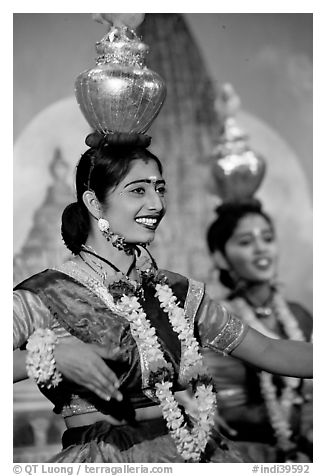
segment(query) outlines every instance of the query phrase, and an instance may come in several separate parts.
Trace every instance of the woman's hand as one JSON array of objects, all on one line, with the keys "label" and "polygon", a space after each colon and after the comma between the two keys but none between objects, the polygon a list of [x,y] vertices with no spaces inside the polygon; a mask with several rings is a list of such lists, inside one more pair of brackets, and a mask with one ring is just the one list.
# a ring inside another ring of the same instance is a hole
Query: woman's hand
[{"label": "woman's hand", "polygon": [[118,351],[118,348],[111,350],[97,344],[86,344],[74,338],[61,339],[61,341],[55,346],[54,354],[57,369],[68,379],[87,388],[103,399],[108,401],[112,398],[122,401],[122,394],[117,390],[120,384],[118,379],[114,372],[107,366],[103,359],[112,359]]}]

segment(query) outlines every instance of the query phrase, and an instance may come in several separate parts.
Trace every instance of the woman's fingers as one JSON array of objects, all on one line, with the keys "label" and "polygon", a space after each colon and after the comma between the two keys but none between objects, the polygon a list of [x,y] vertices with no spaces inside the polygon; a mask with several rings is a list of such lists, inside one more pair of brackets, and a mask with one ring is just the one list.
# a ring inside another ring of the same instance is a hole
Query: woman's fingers
[{"label": "woman's fingers", "polygon": [[99,356],[96,356],[97,358],[95,366],[97,371],[96,377],[97,383],[96,387],[97,389],[97,393],[101,398],[108,399],[108,397],[117,399],[119,402],[123,398],[121,393],[118,389],[120,385],[119,380],[115,374]]},{"label": "woman's fingers", "polygon": [[121,402],[122,396],[118,389],[120,384],[118,379],[114,372],[109,368],[100,355],[101,351],[91,344],[86,344],[81,342],[71,341],[68,343],[67,341],[57,345],[55,349],[55,356],[57,367],[63,374],[67,378],[91,390],[101,398],[107,400],[114,398]]},{"label": "woman's fingers", "polygon": [[119,349],[117,346],[110,349],[96,344],[90,344],[91,347],[99,357],[97,360],[98,366],[98,370],[100,374],[101,382],[102,386],[108,386],[113,398],[120,400],[122,400],[122,396],[118,389],[120,386],[120,382],[116,375],[104,361],[103,359],[112,359],[119,353]]},{"label": "woman's fingers", "polygon": [[85,382],[84,386],[90,390],[102,399],[108,401],[112,399],[110,398],[115,398],[116,400],[121,401],[123,397],[122,394],[111,385],[104,387],[95,383],[91,383],[90,381],[86,382]]}]

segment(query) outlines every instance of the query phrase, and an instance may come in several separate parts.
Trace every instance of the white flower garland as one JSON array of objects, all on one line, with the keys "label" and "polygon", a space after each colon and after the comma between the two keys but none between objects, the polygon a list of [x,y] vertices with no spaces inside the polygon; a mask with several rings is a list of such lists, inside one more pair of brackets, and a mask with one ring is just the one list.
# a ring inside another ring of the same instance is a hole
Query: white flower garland
[{"label": "white flower garland", "polygon": [[[184,351],[184,361],[186,381],[190,382],[193,378],[196,382],[194,398],[195,406],[195,412],[185,408],[185,411],[193,421],[193,427],[189,429],[171,389],[173,383],[165,380],[164,376],[155,382],[155,393],[158,399],[170,433],[175,442],[179,454],[187,461],[198,462],[207,444],[213,426],[216,402],[216,397],[211,384],[200,383],[200,377],[205,375],[202,357],[199,352],[199,345],[193,335],[184,310],[177,304],[177,299],[168,285],[155,284],[156,296],[160,300],[160,305],[167,314],[173,329],[177,334]],[[154,373],[163,369],[172,370],[172,366],[165,359],[154,330],[151,326],[136,296],[128,296],[124,295],[119,302],[119,307],[129,322],[132,334],[137,343],[146,355],[150,371]]]},{"label": "white flower garland", "polygon": [[55,387],[62,381],[62,374],[57,370],[53,352],[58,339],[55,333],[49,329],[37,328],[29,338],[26,347],[27,351],[26,362],[27,375],[42,387],[50,388]]},{"label": "white flower garland", "polygon": [[[277,446],[285,452],[294,446],[290,440],[292,433],[289,421],[292,407],[294,403],[298,403],[302,401],[301,397],[297,394],[296,390],[300,382],[298,378],[282,376],[285,385],[279,398],[277,395],[277,390],[273,382],[273,376],[269,373],[262,371],[259,376],[260,380],[260,385],[270,420],[271,425],[274,431],[277,441]],[[290,311],[285,301],[279,293],[275,293],[272,304],[277,320],[283,327],[284,331],[289,339],[300,341],[304,341],[305,338],[296,320]],[[263,334],[273,338],[280,338],[275,333],[266,328],[256,316],[254,312],[244,299],[240,298],[236,298],[234,302],[237,306],[237,312],[245,322]]]}]

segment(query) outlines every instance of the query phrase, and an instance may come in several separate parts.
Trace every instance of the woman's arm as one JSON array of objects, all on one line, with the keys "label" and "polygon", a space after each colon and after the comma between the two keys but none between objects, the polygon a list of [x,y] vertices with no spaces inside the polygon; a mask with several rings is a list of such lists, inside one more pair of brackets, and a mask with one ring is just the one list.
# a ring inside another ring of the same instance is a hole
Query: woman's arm
[{"label": "woman's arm", "polygon": [[[54,354],[57,369],[68,379],[87,388],[95,393],[101,398],[107,400],[112,397],[118,400],[122,400],[122,394],[116,389],[120,386],[119,381],[114,372],[109,368],[103,359],[113,359],[117,349],[111,348],[110,350],[99,345],[93,344],[86,344],[76,338],[71,336],[66,338],[60,338],[59,343],[55,346]],[[13,360],[13,377],[14,383],[27,378],[26,363],[27,350],[20,350],[20,349],[37,328],[50,328],[51,324],[51,316],[48,309],[37,295],[28,291],[14,291],[14,306],[13,325],[14,323],[13,342],[14,351]]]},{"label": "woman's arm", "polygon": [[278,374],[288,376],[304,378],[312,378],[313,374],[313,347],[311,343],[287,340],[272,339],[265,336],[251,328],[248,331],[240,343],[231,353],[231,355],[270,373]]},{"label": "woman's arm", "polygon": [[312,344],[304,342],[274,339],[268,337],[247,326],[238,317],[231,313],[223,306],[215,302],[205,292],[195,315],[195,336],[198,336],[200,344],[203,348],[208,348],[214,351],[229,354],[267,372],[288,376],[304,378],[312,378],[313,370],[313,349]]},{"label": "woman's arm", "polygon": [[[115,398],[120,401],[122,400],[122,395],[118,390],[120,383],[114,372],[107,366],[103,359],[112,359],[114,356],[114,352],[95,344],[86,344],[73,338],[66,338],[64,343],[60,343],[56,345],[54,353],[56,362],[56,368],[68,379],[87,388],[96,394],[101,398],[107,400],[111,398]],[[26,359],[27,351],[16,349],[13,354],[13,379],[14,383],[28,378],[26,367]]]}]

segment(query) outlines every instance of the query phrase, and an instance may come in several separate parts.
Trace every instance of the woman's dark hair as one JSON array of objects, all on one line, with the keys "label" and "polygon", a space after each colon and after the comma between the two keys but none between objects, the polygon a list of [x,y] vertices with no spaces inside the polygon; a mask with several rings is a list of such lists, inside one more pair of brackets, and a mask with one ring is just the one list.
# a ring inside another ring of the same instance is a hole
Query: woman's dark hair
[{"label": "woman's dark hair", "polygon": [[[207,233],[207,242],[210,252],[219,251],[225,256],[225,248],[226,244],[233,234],[240,220],[245,216],[249,214],[259,214],[267,221],[274,231],[274,225],[270,216],[262,209],[262,203],[258,200],[253,198],[237,202],[226,202],[216,208],[216,212],[218,215],[217,219],[209,226]],[[236,284],[227,270],[221,268],[220,273],[220,280],[223,285],[231,289],[233,289]]]},{"label": "woman's dark hair", "polygon": [[67,247],[74,254],[79,254],[82,244],[86,243],[90,228],[90,223],[89,214],[82,197],[85,191],[93,190],[100,204],[104,202],[108,191],[112,189],[118,185],[128,173],[131,167],[132,161],[139,159],[146,160],[153,160],[157,163],[160,173],[163,171],[162,164],[156,156],[146,149],[150,144],[151,140],[149,136],[138,134],[127,134],[121,133],[104,136],[96,132],[87,136],[85,142],[90,147],[82,156],[76,168],[76,189],[77,201],[67,206],[62,215],[61,235]]}]

